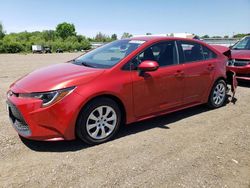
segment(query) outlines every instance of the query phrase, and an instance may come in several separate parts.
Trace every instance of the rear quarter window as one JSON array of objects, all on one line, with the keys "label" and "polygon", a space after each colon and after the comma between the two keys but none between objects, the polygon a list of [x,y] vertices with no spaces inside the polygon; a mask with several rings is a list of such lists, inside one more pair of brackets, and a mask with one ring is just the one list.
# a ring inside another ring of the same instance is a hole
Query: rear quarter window
[{"label": "rear quarter window", "polygon": [[217,56],[214,52],[205,46],[202,46],[202,49],[203,53],[202,51],[204,58],[204,60],[207,60],[216,58]]}]

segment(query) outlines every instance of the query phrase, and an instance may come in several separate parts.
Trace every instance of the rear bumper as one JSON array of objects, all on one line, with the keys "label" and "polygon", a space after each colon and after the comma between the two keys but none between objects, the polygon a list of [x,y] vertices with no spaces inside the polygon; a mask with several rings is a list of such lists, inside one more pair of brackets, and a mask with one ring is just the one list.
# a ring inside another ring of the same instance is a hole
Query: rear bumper
[{"label": "rear bumper", "polygon": [[29,98],[23,98],[14,96],[9,96],[7,101],[9,117],[13,126],[19,135],[28,139],[37,140],[51,141],[56,140],[71,140],[75,139],[75,125],[78,114],[80,110],[80,102],[84,100],[81,96],[76,93],[72,92],[67,96],[60,101],[48,107],[42,108],[41,105],[41,100],[37,99]]}]

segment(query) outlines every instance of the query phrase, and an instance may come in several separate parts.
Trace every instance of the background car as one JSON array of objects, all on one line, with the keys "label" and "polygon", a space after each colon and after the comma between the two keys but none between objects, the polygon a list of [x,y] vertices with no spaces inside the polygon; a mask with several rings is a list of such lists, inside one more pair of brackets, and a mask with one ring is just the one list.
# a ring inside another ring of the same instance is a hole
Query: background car
[{"label": "background car", "polygon": [[43,49],[44,53],[52,53],[51,48],[46,46],[45,48],[44,46],[44,51]]},{"label": "background car", "polygon": [[248,37],[245,37],[234,45],[234,46],[231,47],[231,59],[228,64],[227,69],[235,72],[236,74],[236,78],[240,80],[246,80],[250,81],[250,36],[246,36]]},{"label": "background car", "polygon": [[98,144],[113,138],[121,125],[143,120],[189,107],[206,103],[212,108],[217,108],[223,106],[226,99],[226,64],[228,58],[210,46],[198,40],[169,37],[141,37],[119,40],[105,45],[87,53],[69,62],[54,65],[34,71],[11,85],[7,98],[9,115],[14,127],[20,135],[29,139],[42,140],[72,140],[77,136],[87,143],[92,144]]},{"label": "background car", "polygon": [[61,48],[57,48],[59,49],[56,49],[56,53],[63,53],[63,50]]}]

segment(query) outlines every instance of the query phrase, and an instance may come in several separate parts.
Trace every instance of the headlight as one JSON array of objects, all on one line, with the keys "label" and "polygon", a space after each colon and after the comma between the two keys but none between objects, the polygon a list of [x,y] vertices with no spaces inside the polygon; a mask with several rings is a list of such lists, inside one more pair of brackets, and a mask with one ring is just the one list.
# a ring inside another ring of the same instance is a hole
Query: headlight
[{"label": "headlight", "polygon": [[63,89],[47,92],[42,92],[23,94],[21,94],[20,92],[19,97],[32,98],[37,98],[42,100],[42,106],[45,107],[46,107],[55,103],[60,100],[67,95],[72,92],[75,88],[76,87],[71,87]]}]

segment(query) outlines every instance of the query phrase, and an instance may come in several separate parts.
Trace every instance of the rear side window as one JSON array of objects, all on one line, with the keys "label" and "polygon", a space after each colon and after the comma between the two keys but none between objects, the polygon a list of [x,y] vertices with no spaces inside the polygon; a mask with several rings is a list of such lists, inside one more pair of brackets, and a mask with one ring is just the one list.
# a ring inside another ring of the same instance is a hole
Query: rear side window
[{"label": "rear side window", "polygon": [[212,59],[217,57],[217,55],[212,51],[206,47],[204,46],[202,46],[203,55],[205,60],[207,60]]},{"label": "rear side window", "polygon": [[186,63],[191,62],[200,61],[204,59],[203,54],[203,50],[201,45],[197,43],[193,42],[185,41],[178,41],[178,46],[180,63]]}]

